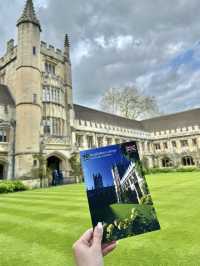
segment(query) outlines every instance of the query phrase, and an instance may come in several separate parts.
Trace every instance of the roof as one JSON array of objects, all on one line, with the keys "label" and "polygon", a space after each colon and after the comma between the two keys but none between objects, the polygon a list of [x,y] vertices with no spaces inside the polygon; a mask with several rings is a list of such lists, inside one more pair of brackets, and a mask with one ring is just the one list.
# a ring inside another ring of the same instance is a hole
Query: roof
[{"label": "roof", "polygon": [[86,107],[78,105],[74,105],[75,117],[76,119],[108,124],[115,126],[129,128],[138,130],[142,130],[152,132],[157,131],[168,130],[186,127],[191,126],[200,125],[200,108],[182,112],[168,115],[161,116],[153,118],[140,121],[129,119],[115,115],[100,111]]},{"label": "roof", "polygon": [[75,104],[74,107],[75,114],[75,118],[79,120],[84,120],[94,122],[102,123],[111,125],[119,127],[123,127],[133,129],[143,130],[142,125],[139,121],[129,119],[115,115],[100,111],[86,107],[78,105]]},{"label": "roof", "polygon": [[0,105],[8,105],[15,106],[15,102],[7,86],[3,85],[0,84]]},{"label": "roof", "polygon": [[200,125],[200,108],[196,109],[195,109],[177,113],[162,116],[149,119],[141,121],[142,125],[143,126],[145,130],[153,132],[154,131],[170,130],[173,129],[186,127],[191,126]]},{"label": "roof", "polygon": [[27,0],[26,3],[26,4],[21,17],[20,18],[17,22],[17,26],[18,26],[23,23],[28,22],[30,22],[38,26],[41,32],[41,26],[39,21],[36,16],[34,7],[33,2],[32,0]]}]

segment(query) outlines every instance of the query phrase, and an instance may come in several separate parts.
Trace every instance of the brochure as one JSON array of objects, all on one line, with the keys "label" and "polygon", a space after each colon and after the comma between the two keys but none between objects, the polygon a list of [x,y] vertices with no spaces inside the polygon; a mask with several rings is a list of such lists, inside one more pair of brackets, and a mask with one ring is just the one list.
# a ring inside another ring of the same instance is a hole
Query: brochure
[{"label": "brochure", "polygon": [[127,143],[119,144],[93,149],[80,152],[81,162],[91,216],[93,227],[95,227],[99,221],[103,223],[104,232],[103,241],[104,243],[152,231],[159,230],[160,226],[156,214],[151,197],[142,168],[142,164],[140,160],[136,142],[132,141]]}]

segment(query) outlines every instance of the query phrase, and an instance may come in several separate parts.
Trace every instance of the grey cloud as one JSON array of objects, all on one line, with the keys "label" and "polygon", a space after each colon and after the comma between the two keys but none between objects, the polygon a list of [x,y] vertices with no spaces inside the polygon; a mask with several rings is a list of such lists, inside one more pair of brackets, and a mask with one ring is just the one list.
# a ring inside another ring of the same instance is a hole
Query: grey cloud
[{"label": "grey cloud", "polygon": [[[53,0],[47,0],[47,8],[41,7],[38,10],[43,30],[42,38],[55,45],[62,48],[65,33],[68,32],[71,40],[71,46],[73,70],[74,96],[75,101],[81,104],[91,106],[97,108],[97,103],[101,95],[108,87],[115,86],[120,86],[137,83],[138,79],[142,78],[144,82],[140,82],[141,90],[150,95],[156,96],[162,109],[166,112],[178,111],[185,108],[191,108],[198,105],[196,98],[193,92],[197,90],[198,80],[191,82],[191,87],[188,88],[188,97],[181,98],[182,93],[187,96],[187,89],[184,85],[192,78],[188,73],[189,69],[182,70],[178,69],[175,71],[167,70],[159,71],[177,54],[193,45],[200,37],[199,29],[200,27],[199,17],[200,3],[198,0],[170,0],[166,1],[160,0],[151,1],[145,0],[121,0],[117,1],[111,0],[106,0],[102,1],[96,0],[85,1],[79,0],[70,1],[62,0],[57,1]],[[22,0],[9,0],[0,3],[0,8],[1,12],[0,23],[1,45],[9,38],[11,34],[14,35],[16,20],[20,14],[24,1]],[[129,45],[123,50],[116,49],[116,47],[105,48],[98,44],[95,39],[103,36],[106,43],[119,36],[128,36],[132,36],[135,43]],[[88,55],[82,56],[80,60],[77,64],[73,63],[78,52],[78,47],[81,42],[89,42]],[[169,47],[172,47],[178,44],[182,44],[180,50],[171,51]],[[7,12],[12,15],[7,24],[4,23]],[[147,80],[150,73],[154,73],[148,84]],[[183,84],[183,91],[179,90],[177,85]],[[0,50],[2,53],[2,48],[0,45]]]}]

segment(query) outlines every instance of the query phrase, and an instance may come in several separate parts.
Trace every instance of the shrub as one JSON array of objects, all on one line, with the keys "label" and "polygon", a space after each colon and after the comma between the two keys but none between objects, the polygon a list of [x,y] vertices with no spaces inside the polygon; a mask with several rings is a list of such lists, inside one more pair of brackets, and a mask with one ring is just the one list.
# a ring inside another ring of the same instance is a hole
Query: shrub
[{"label": "shrub", "polygon": [[15,192],[19,191],[23,191],[27,190],[27,188],[21,181],[17,180],[18,181],[13,181],[14,187],[14,191],[17,191]]},{"label": "shrub", "polygon": [[152,205],[153,205],[152,199],[150,195],[144,195],[141,199],[141,204]]},{"label": "shrub", "polygon": [[0,193],[6,193],[13,192],[13,186],[5,182],[1,182],[0,185]]},{"label": "shrub", "polygon": [[189,172],[200,171],[200,168],[194,167],[184,167],[182,168],[150,168],[145,170],[145,174],[149,174],[164,173],[179,172]]},{"label": "shrub", "polygon": [[1,181],[0,184],[0,193],[9,193],[13,192],[24,191],[28,189],[21,181],[17,180],[13,181]]},{"label": "shrub", "polygon": [[179,172],[191,172],[200,171],[200,169],[196,167],[187,167],[183,168],[177,168],[176,171]]}]

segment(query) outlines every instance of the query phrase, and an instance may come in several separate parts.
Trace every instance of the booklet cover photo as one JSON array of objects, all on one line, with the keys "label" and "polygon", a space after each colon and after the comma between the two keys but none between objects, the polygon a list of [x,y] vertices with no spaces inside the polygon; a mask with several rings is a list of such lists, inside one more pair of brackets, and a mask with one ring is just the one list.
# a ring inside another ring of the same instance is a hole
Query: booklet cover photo
[{"label": "booklet cover photo", "polygon": [[142,167],[137,148],[136,142],[129,142],[127,143],[119,144],[80,152],[82,168],[86,187],[88,200],[93,226],[95,227],[99,221],[103,223],[104,231],[103,242],[107,242],[152,231],[159,230],[160,226],[156,214],[151,197],[143,172]]}]

